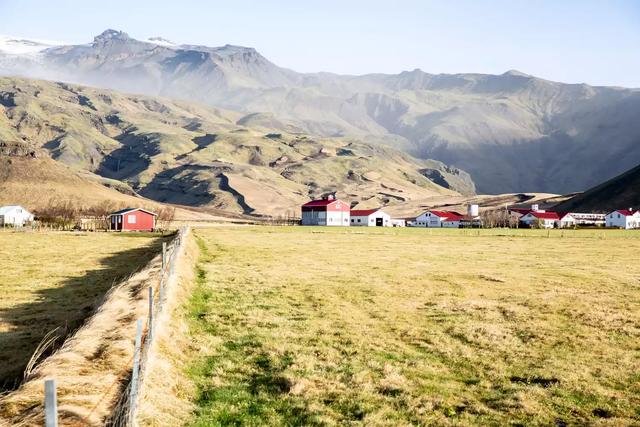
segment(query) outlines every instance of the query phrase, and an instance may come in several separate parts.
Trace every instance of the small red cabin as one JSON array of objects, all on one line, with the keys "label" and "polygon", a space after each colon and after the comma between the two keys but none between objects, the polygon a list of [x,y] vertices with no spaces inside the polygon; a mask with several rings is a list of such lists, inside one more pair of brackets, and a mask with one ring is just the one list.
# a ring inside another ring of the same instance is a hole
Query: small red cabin
[{"label": "small red cabin", "polygon": [[157,214],[151,212],[140,208],[129,208],[114,212],[109,215],[110,225],[110,230],[121,231],[153,231],[155,228],[155,222]]}]

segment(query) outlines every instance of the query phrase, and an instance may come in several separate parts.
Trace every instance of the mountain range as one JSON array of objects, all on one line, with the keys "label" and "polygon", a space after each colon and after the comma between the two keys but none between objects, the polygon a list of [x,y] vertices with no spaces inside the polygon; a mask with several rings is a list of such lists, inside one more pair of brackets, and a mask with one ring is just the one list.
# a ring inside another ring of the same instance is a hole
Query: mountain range
[{"label": "mountain range", "polygon": [[[243,214],[274,215],[295,214],[301,203],[334,192],[349,199],[354,206],[371,207],[441,196],[475,193],[473,183],[466,173],[436,161],[417,159],[391,147],[366,143],[353,137],[322,137],[272,128],[268,123],[257,123],[254,117],[188,102],[136,95],[63,83],[4,77],[0,79],[0,157],[23,159],[12,163],[14,168],[43,168],[51,173],[51,180],[64,186],[79,179],[70,175],[80,173],[84,179],[105,185],[128,195],[139,195],[158,202],[213,208]],[[33,181],[47,182],[46,174],[13,171],[14,189],[19,177],[38,176]],[[39,160],[50,157],[67,167],[59,167]],[[19,187],[12,192],[14,200],[24,189]],[[28,207],[38,201],[27,200]],[[90,200],[91,194],[80,199]]]},{"label": "mountain range", "polygon": [[479,193],[508,193],[528,191],[562,193],[581,191],[640,164],[640,90],[552,82],[512,70],[500,75],[472,74],[429,74],[417,69],[396,74],[339,75],[328,73],[299,73],[273,64],[254,49],[229,45],[214,47],[173,43],[161,38],[138,41],[119,31],[107,30],[85,45],[57,45],[43,43],[21,51],[15,47],[28,40],[13,40],[11,49],[0,39],[0,74],[77,83],[128,92],[195,102],[234,112],[240,125],[250,128],[263,128],[282,133],[312,135],[318,138],[353,138],[375,147],[391,147],[420,159],[434,159],[469,173]]}]

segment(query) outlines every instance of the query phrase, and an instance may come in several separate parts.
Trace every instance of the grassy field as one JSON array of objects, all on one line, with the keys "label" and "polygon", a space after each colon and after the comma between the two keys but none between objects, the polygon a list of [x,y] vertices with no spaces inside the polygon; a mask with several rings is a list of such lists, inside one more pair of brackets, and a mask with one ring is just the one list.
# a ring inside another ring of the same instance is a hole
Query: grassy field
[{"label": "grassy field", "polygon": [[196,290],[187,308],[196,354],[186,373],[197,385],[197,409],[190,423],[195,426],[224,425],[521,425],[624,424],[640,423],[640,262],[640,234],[620,231],[455,230],[223,227],[195,232],[201,248]]},{"label": "grassy field", "polygon": [[11,388],[21,378],[25,366],[39,343],[48,332],[57,328],[58,344],[90,314],[107,290],[115,283],[138,269],[159,252],[162,238],[157,235],[147,234],[92,233],[88,234],[64,233],[17,233],[0,231],[0,386]]}]

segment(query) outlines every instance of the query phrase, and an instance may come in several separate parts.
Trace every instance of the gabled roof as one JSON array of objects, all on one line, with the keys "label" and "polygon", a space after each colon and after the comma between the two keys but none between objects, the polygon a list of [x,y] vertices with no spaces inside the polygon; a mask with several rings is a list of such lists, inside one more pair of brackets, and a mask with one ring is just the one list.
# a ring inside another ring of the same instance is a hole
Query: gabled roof
[{"label": "gabled roof", "polygon": [[371,209],[369,210],[351,210],[350,213],[351,216],[367,216],[371,215],[376,212],[380,210],[378,209]]},{"label": "gabled roof", "polygon": [[565,212],[561,213],[558,213],[558,215],[559,219],[563,219],[568,216],[571,216],[573,219],[573,214],[569,212]]},{"label": "gabled roof", "polygon": [[618,213],[625,216],[631,216],[635,214],[635,213],[640,211],[631,209],[629,210],[617,210],[610,213]]},{"label": "gabled roof", "polygon": [[539,219],[558,220],[560,219],[557,213],[555,212],[548,212],[550,211],[544,212],[532,211],[527,214],[531,215]]},{"label": "gabled roof", "polygon": [[15,209],[22,209],[24,212],[29,213],[26,209],[21,206],[17,205],[7,205],[9,206],[4,206],[0,207],[0,215],[4,215],[14,210]]},{"label": "gabled roof", "polygon": [[157,216],[157,214],[147,210],[140,208],[126,208],[121,210],[110,213],[109,216],[122,215],[135,211],[142,211],[154,216]]}]

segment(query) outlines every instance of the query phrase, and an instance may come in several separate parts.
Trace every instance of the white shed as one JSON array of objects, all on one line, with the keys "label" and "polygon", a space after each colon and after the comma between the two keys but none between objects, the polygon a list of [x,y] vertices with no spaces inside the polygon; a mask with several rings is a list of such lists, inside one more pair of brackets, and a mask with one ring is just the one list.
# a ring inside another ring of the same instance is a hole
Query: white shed
[{"label": "white shed", "polygon": [[9,225],[16,227],[21,227],[28,223],[32,222],[34,219],[34,215],[22,207],[13,205],[15,206],[6,206],[0,207],[0,226],[4,226]]},{"label": "white shed", "polygon": [[627,210],[619,210],[611,212],[605,216],[605,223],[606,227],[629,229],[640,228],[640,211],[629,209]]},{"label": "white shed", "polygon": [[392,226],[391,221],[391,216],[378,209],[372,209],[370,210],[351,210],[350,215],[351,219],[350,226]]}]

